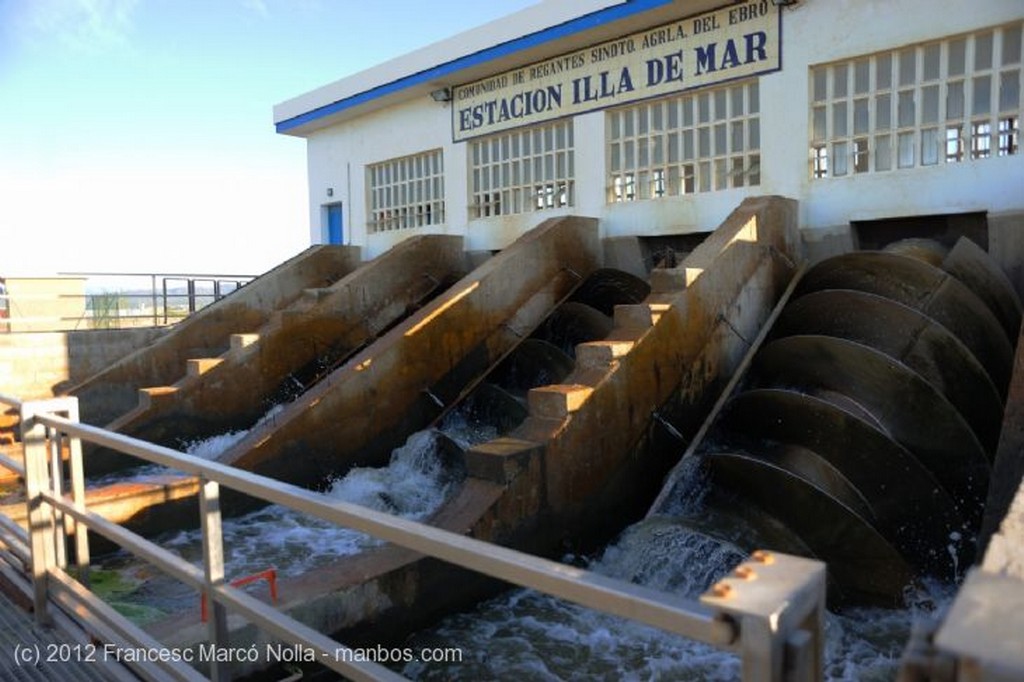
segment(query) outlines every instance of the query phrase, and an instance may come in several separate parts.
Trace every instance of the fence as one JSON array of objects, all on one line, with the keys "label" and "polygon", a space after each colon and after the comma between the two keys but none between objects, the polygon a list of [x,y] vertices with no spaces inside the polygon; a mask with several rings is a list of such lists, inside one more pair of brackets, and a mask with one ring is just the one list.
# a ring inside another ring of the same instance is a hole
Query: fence
[{"label": "fence", "polygon": [[254,278],[248,275],[150,273],[65,273],[56,278],[14,278],[0,279],[0,332],[70,331],[92,329],[114,329],[172,324],[239,289]]},{"label": "fence", "polygon": [[[86,627],[103,640],[158,651],[163,645],[119,615],[87,589],[89,566],[88,532],[97,533],[199,591],[208,604],[207,637],[214,648],[228,645],[227,611],[240,615],[286,643],[312,649],[318,661],[353,680],[399,680],[404,678],[383,666],[344,654],[345,646],[225,582],[219,491],[222,486],[332,522],[510,583],[544,592],[600,611],[621,616],[739,653],[745,680],[819,680],[823,671],[824,565],[817,561],[759,551],[696,602],[362,507],[330,500],[318,493],[78,422],[77,398],[26,402],[0,394],[0,401],[20,410],[25,466],[4,457],[0,463],[23,474],[29,513],[29,532],[0,523],[0,537],[15,535],[28,546],[37,619],[47,620],[51,601],[82,616]],[[83,440],[199,477],[199,510],[203,541],[203,566],[196,566],[88,510],[85,503],[81,444]],[[168,660],[134,662],[137,672],[147,679],[206,680],[185,662]],[[230,665],[214,660],[210,670],[212,680],[230,680]],[[73,535],[75,578],[69,574],[69,533]],[[69,494],[64,491],[65,474],[61,452],[68,451]]]}]

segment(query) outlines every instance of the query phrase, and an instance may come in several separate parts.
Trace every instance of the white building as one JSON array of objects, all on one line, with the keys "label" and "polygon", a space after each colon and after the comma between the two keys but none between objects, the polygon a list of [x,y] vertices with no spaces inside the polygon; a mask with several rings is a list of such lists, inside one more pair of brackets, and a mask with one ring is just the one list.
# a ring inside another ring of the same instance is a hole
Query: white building
[{"label": "white building", "polygon": [[603,236],[651,236],[710,231],[747,195],[778,194],[799,199],[805,240],[819,255],[857,243],[869,246],[912,234],[966,233],[984,242],[1014,275],[1024,248],[1024,160],[1018,147],[1022,102],[1022,0],[980,0],[939,4],[931,0],[765,0],[724,4],[722,0],[550,0],[305,94],[274,107],[277,132],[308,139],[311,241],[359,244],[370,258],[412,234],[441,232],[465,235],[468,249],[498,249],[547,217],[569,213],[599,217]]}]

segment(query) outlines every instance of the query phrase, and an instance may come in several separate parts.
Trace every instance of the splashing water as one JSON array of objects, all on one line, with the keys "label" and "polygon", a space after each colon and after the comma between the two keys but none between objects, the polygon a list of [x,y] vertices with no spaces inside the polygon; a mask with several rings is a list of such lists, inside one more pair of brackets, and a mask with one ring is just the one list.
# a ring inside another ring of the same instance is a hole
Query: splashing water
[{"label": "splashing water", "polygon": [[[295,576],[382,543],[372,537],[278,505],[271,505],[239,517],[226,519],[222,523],[225,558],[225,572],[229,580],[275,567],[279,577]],[[426,519],[439,508],[461,482],[463,474],[444,455],[444,436],[434,429],[414,433],[403,446],[393,451],[389,465],[381,468],[354,468],[346,475],[333,481],[325,494],[332,499],[419,520]],[[136,599],[167,611],[181,610],[195,603],[188,588],[148,569],[121,554],[107,561],[105,567],[119,571],[141,583]],[[154,539],[157,543],[192,563],[202,564],[202,535],[198,529],[190,529]],[[205,442],[199,446],[202,452],[214,452],[219,444],[235,437],[229,434],[215,443]]]},{"label": "splashing water", "polygon": [[[401,673],[420,680],[530,679],[535,680],[584,680],[605,679],[628,680],[670,679],[677,680],[731,680],[739,677],[739,661],[735,656],[640,623],[594,611],[550,596],[527,590],[515,590],[478,606],[474,612],[450,616],[434,628],[413,636],[414,647],[459,645],[465,653],[462,662],[453,664],[410,663]],[[588,568],[595,572],[694,599],[716,579],[728,572],[745,555],[735,547],[677,525],[670,519],[654,518],[632,526]]]},{"label": "splashing water", "polygon": [[[450,616],[431,629],[413,635],[411,647],[458,646],[464,653],[461,663],[410,663],[400,672],[415,680],[529,679],[534,680],[736,680],[742,675],[738,656],[636,622],[594,611],[535,591],[518,589],[478,605],[475,611]],[[688,598],[695,598],[747,556],[733,545],[692,530],[669,517],[653,517],[631,527],[587,568],[596,572]],[[932,618],[953,600],[953,587],[930,584],[909,595],[907,609],[864,608],[826,614],[825,678],[834,681],[891,680],[896,676],[899,659],[915,620]]]},{"label": "splashing water", "polygon": [[[239,442],[253,429],[275,418],[283,409],[283,405],[275,405],[262,416],[251,428],[227,432],[209,438],[187,442],[179,449],[184,453],[209,460],[213,460]],[[100,486],[123,482],[144,482],[154,477],[181,473],[175,469],[153,464],[142,464],[123,471],[116,472],[89,480],[89,486]]]},{"label": "splashing water", "polygon": [[454,410],[446,415],[438,428],[455,442],[462,450],[467,450],[475,445],[495,439],[499,436],[499,430],[497,426],[472,419],[460,410]]},{"label": "splashing water", "polygon": [[[410,663],[401,672],[414,680],[528,679],[533,680],[732,680],[740,677],[740,661],[735,655],[629,620],[597,612],[535,591],[518,589],[481,604],[474,611],[451,616],[410,638],[412,646],[457,646],[465,653],[461,663]],[[656,516],[630,527],[588,567],[592,571],[692,599],[746,557],[738,547],[690,528],[674,514],[690,515],[701,506],[703,485],[696,485],[696,468],[684,472],[672,499],[663,507],[670,516]],[[296,575],[379,543],[371,537],[276,506],[270,506],[236,519],[223,521],[228,576],[248,575],[274,564],[280,575]],[[900,610],[865,608],[826,614],[826,680],[892,680],[913,622],[930,617],[953,601],[954,587],[929,584],[908,595],[908,607]],[[438,454],[436,430],[414,433],[403,447],[396,449],[387,468],[358,468],[331,482],[326,494],[338,500],[421,520],[435,513],[461,479]],[[480,425],[453,411],[443,422],[442,431],[463,449],[497,436],[495,427]],[[137,596],[170,611],[193,604],[186,587],[169,588],[148,576]],[[198,563],[202,553],[198,530],[171,535],[161,544]],[[190,454],[212,458],[241,439],[246,431],[230,433],[187,446]]]},{"label": "splashing water", "polygon": [[[351,555],[380,542],[362,533],[277,505],[271,505],[237,518],[225,519],[222,525],[227,573],[231,575],[246,575],[274,566],[281,576],[298,575],[343,556]],[[438,509],[459,480],[440,456],[439,431],[427,430],[413,434],[404,445],[394,450],[388,466],[378,468],[366,467],[354,468],[344,476],[333,481],[325,494],[332,499],[418,520],[428,517]],[[200,530],[192,529],[179,532],[162,543],[192,561],[200,561],[202,549]]]}]

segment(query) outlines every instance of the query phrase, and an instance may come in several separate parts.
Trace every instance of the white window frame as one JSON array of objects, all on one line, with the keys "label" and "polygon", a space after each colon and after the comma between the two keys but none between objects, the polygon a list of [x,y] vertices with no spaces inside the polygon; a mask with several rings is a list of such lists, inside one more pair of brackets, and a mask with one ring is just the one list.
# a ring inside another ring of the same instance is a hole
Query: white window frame
[{"label": "white window frame", "polygon": [[372,234],[382,232],[445,224],[445,201],[443,149],[436,149],[412,155],[391,159],[366,166],[367,208],[367,231]]},{"label": "white window frame", "polygon": [[934,41],[810,67],[809,148],[809,176],[815,180],[965,162],[1019,153],[1019,131],[1024,89],[1022,46],[1024,22],[1016,22]]},{"label": "white window frame", "polygon": [[609,204],[692,194],[760,184],[760,101],[758,80],[754,79],[610,110],[606,113],[607,149],[607,176],[606,199]]},{"label": "white window frame", "polygon": [[469,218],[474,219],[502,215],[522,214],[540,210],[570,207],[575,203],[575,171],[573,123],[570,118],[547,124],[523,128],[468,142],[467,149],[469,160]]}]

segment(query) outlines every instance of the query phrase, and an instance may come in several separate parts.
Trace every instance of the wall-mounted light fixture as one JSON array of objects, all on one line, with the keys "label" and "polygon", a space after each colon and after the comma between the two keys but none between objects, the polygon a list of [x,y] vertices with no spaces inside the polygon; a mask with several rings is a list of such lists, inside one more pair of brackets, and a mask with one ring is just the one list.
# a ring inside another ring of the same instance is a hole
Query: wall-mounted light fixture
[{"label": "wall-mounted light fixture", "polygon": [[440,103],[452,101],[452,90],[448,87],[444,87],[433,91],[429,94],[433,100]]},{"label": "wall-mounted light fixture", "polygon": [[332,187],[327,187],[326,192],[327,197],[333,197],[334,191]]}]

